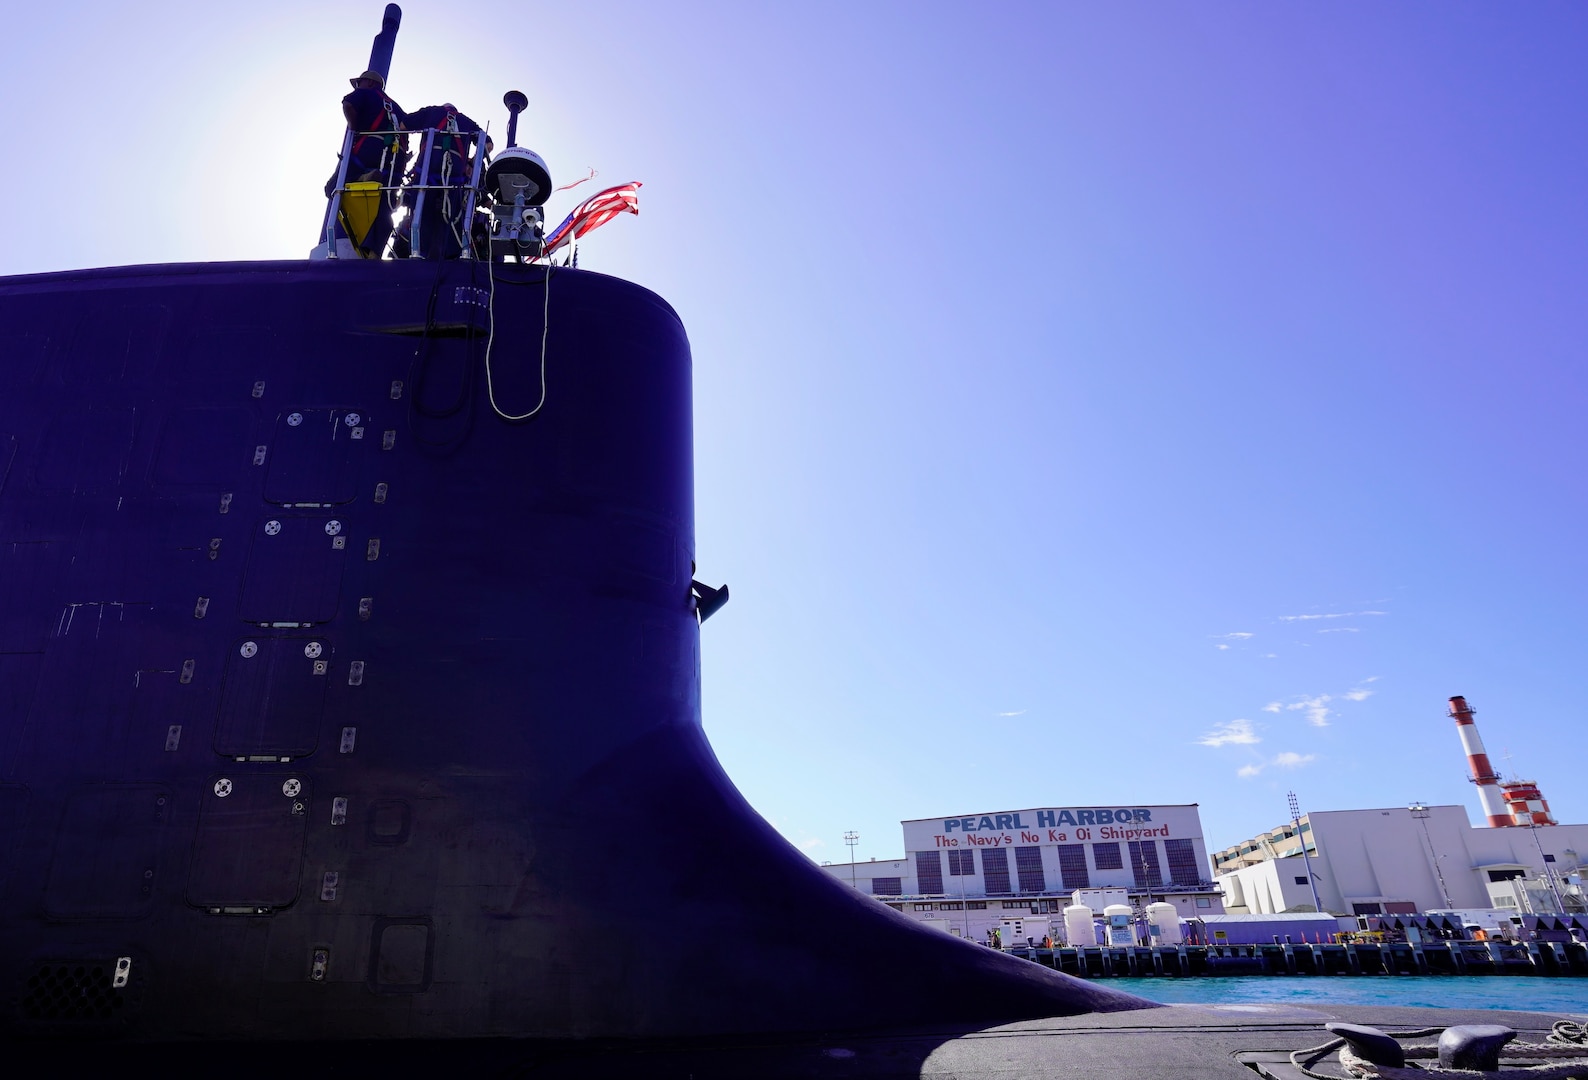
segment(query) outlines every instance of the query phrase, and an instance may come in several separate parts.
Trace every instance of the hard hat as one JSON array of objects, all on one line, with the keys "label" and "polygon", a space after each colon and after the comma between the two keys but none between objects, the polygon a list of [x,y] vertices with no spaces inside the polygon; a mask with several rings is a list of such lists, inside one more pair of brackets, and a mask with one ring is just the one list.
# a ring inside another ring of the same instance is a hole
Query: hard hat
[{"label": "hard hat", "polygon": [[384,85],[384,78],[380,73],[373,70],[366,70],[360,75],[349,80],[351,85],[356,88],[359,82],[369,80],[375,83],[377,88],[383,89]]}]

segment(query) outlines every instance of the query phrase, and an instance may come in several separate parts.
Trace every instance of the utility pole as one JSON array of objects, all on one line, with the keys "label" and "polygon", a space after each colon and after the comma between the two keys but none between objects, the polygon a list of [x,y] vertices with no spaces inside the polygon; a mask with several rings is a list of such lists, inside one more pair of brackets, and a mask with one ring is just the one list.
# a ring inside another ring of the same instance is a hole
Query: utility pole
[{"label": "utility pole", "polygon": [[1431,814],[1430,809],[1420,800],[1416,800],[1408,807],[1412,817],[1420,821],[1431,858],[1434,865],[1445,907],[1450,910],[1454,908],[1440,865],[1440,856],[1433,846],[1427,822]]},{"label": "utility pole", "polygon": [[856,881],[855,856],[855,848],[860,837],[859,832],[851,830],[844,833],[844,841],[850,850],[850,857],[852,888],[858,889]]},{"label": "utility pole", "polygon": [[1299,806],[1295,791],[1289,791],[1288,796],[1288,803],[1292,819],[1301,848],[1309,886],[1314,903],[1314,910],[1321,913],[1322,909],[1316,886],[1316,881],[1310,866],[1310,859],[1307,849],[1307,838],[1302,835]]}]

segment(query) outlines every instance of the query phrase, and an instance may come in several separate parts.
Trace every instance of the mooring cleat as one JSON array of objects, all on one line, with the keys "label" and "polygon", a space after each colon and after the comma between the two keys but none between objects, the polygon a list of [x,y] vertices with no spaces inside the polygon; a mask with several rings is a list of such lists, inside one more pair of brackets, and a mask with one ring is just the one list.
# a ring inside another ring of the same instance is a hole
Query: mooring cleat
[{"label": "mooring cleat", "polygon": [[1462,1025],[1448,1028],[1441,1035],[1438,1042],[1439,1062],[1443,1068],[1488,1071],[1499,1069],[1501,1048],[1517,1036],[1515,1030],[1499,1025]]},{"label": "mooring cleat", "polygon": [[1331,1022],[1324,1025],[1329,1032],[1345,1040],[1354,1054],[1373,1065],[1399,1068],[1406,1066],[1404,1050],[1396,1039],[1375,1027],[1345,1023]]}]

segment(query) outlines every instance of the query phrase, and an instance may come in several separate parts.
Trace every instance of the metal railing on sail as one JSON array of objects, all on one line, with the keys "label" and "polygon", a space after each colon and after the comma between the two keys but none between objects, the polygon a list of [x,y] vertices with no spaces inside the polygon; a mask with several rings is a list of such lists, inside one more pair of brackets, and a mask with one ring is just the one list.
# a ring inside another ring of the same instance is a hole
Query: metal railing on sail
[{"label": "metal railing on sail", "polygon": [[[447,191],[460,185],[430,184],[430,166],[435,135],[445,134],[435,129],[425,129],[422,133],[420,171],[417,184],[382,185],[380,189],[383,200],[388,192],[401,192],[405,188],[418,193],[411,211],[410,236],[410,257],[421,258],[421,225],[425,199],[430,191]],[[322,230],[328,259],[336,259],[335,224],[341,211],[342,197],[346,190],[348,166],[354,137],[367,135],[382,136],[392,133],[383,131],[359,132],[348,130],[345,135],[334,188],[328,206]],[[460,218],[462,249],[461,258],[473,258],[470,234],[485,163],[485,134],[476,134],[470,181],[466,188],[465,204]]]}]

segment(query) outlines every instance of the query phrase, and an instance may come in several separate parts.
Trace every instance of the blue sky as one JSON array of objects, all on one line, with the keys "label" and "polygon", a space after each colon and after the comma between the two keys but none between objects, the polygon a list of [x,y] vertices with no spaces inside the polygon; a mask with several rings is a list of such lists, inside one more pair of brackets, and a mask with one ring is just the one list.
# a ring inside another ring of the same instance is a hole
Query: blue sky
[{"label": "blue sky", "polygon": [[[1497,765],[1538,780],[1562,821],[1585,821],[1578,683],[1585,641],[1584,389],[1588,8],[1564,4],[1004,3],[533,5],[519,41],[492,43],[493,5],[407,3],[389,89],[406,108],[447,100],[501,132],[505,89],[530,95],[520,139],[544,153],[559,184],[597,168],[601,184],[643,180],[640,217],[618,219],[584,243],[582,265],[644,283],[678,307],[695,347],[698,552],[702,579],[730,583],[734,600],[703,629],[705,726],[725,766],[757,808],[816,859],[844,859],[843,831],[859,830],[861,858],[899,854],[899,819],[1044,805],[1198,802],[1211,847],[1278,823],[1291,787],[1311,809],[1459,802],[1480,818],[1445,698],[1466,693]],[[0,51],[0,100],[13,128],[0,273],[157,261],[301,257],[311,247],[342,126],[338,103],[379,25],[381,3],[131,7],[66,2],[16,12]]]}]

